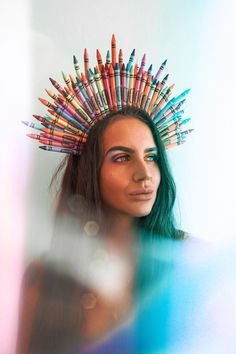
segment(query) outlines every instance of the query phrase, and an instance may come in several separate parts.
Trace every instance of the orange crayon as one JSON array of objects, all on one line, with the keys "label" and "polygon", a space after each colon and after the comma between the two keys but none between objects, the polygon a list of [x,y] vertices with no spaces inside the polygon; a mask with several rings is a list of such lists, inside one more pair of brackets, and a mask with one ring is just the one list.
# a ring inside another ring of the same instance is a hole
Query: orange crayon
[{"label": "orange crayon", "polygon": [[116,60],[116,40],[114,34],[112,35],[111,46],[112,62],[113,68],[115,68]]},{"label": "orange crayon", "polygon": [[139,94],[138,99],[137,106],[140,107],[141,105],[143,95],[145,86],[147,81],[148,75],[147,71],[144,71],[144,72],[141,79]]},{"label": "orange crayon", "polygon": [[117,104],[116,89],[114,73],[114,70],[112,65],[110,65],[109,70],[109,79],[111,95],[112,99],[113,107],[114,110],[117,110]]},{"label": "orange crayon", "polygon": [[148,75],[148,76],[144,90],[144,92],[142,98],[141,104],[141,108],[144,109],[147,99],[151,84],[152,80],[152,75]]}]

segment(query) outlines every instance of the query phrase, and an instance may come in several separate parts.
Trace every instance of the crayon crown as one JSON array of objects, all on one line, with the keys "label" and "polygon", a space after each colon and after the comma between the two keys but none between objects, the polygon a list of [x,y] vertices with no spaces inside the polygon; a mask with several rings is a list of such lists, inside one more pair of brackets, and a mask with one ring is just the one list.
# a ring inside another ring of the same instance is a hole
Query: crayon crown
[{"label": "crayon crown", "polygon": [[90,129],[99,121],[111,112],[118,111],[127,106],[133,106],[145,110],[154,122],[166,149],[169,149],[184,143],[187,136],[193,129],[183,130],[184,125],[189,122],[190,118],[183,119],[184,112],[182,108],[186,96],[190,90],[186,90],[176,97],[172,97],[174,85],[166,85],[169,75],[161,76],[168,60],[163,62],[155,75],[152,74],[152,64],[145,70],[146,54],[143,55],[140,65],[134,63],[135,48],[132,52],[126,65],[123,61],[123,53],[121,48],[117,54],[115,35],[111,41],[111,51],[107,51],[105,63],[103,62],[100,50],[96,52],[97,61],[98,65],[92,70],[89,66],[89,57],[86,48],[84,52],[84,72],[81,71],[77,58],[73,56],[75,74],[67,76],[62,72],[63,79],[65,83],[64,87],[50,77],[51,83],[57,91],[53,92],[47,89],[45,90],[53,102],[39,97],[40,102],[48,108],[48,113],[43,116],[33,115],[39,123],[23,121],[24,124],[37,130],[39,134],[27,134],[30,138],[37,139],[41,145],[39,147],[43,150],[80,155],[87,140]]}]

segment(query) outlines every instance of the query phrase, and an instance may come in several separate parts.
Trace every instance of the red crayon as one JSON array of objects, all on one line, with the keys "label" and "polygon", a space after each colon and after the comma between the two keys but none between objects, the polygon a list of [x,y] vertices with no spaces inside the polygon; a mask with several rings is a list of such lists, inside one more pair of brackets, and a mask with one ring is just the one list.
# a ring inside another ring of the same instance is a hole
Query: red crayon
[{"label": "red crayon", "polygon": [[101,54],[97,48],[96,54],[97,58],[97,60],[100,73],[101,72],[103,63]]},{"label": "red crayon", "polygon": [[122,105],[124,108],[127,104],[127,95],[126,78],[126,71],[125,64],[122,65],[120,76],[121,78],[121,93]]},{"label": "red crayon", "polygon": [[65,92],[64,90],[54,79],[50,78],[49,79],[54,87],[64,96]]},{"label": "red crayon", "polygon": [[65,138],[72,139],[72,138],[76,140],[77,141],[85,141],[82,139],[87,139],[88,135],[85,133],[81,131],[81,132],[75,135],[70,133],[67,133],[55,130],[54,128],[43,128],[42,131],[43,132],[46,134],[52,134],[56,136]]},{"label": "red crayon", "polygon": [[139,93],[140,89],[141,80],[143,72],[143,67],[141,66],[136,76],[135,87],[134,85],[134,90],[133,105],[136,106],[137,106],[138,102]]},{"label": "red crayon", "polygon": [[114,34],[112,35],[111,46],[112,62],[113,68],[115,68],[116,60],[116,40]]},{"label": "red crayon", "polygon": [[112,110],[113,110],[113,105],[111,93],[109,82],[108,74],[107,73],[104,66],[103,65],[101,75],[102,77],[105,93],[109,109]]},{"label": "red crayon", "polygon": [[53,134],[42,132],[41,137],[50,139],[61,142],[65,142],[76,144],[80,143],[84,143],[88,140],[86,138],[82,138],[76,139],[76,137],[75,136],[71,136],[71,137],[66,134],[64,134],[61,136],[60,136]]},{"label": "red crayon", "polygon": [[147,81],[148,75],[147,71],[144,71],[144,72],[141,79],[139,94],[138,99],[137,106],[140,107],[142,100],[143,95],[145,86]]},{"label": "red crayon", "polygon": [[122,69],[123,61],[123,53],[121,48],[119,51],[119,60],[118,58],[119,62],[120,70]]},{"label": "red crayon", "polygon": [[78,143],[62,142],[58,142],[52,139],[47,139],[42,137],[39,139],[40,143],[47,145],[61,147],[77,150],[79,151],[80,149],[80,147]]}]

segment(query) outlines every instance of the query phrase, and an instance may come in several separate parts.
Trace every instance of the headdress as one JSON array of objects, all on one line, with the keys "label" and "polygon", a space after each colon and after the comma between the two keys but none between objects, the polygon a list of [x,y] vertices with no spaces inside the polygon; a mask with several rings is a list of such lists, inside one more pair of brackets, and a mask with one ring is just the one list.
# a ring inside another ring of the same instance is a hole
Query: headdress
[{"label": "headdress", "polygon": [[66,86],[63,87],[53,79],[49,79],[58,92],[56,93],[46,89],[47,94],[53,99],[53,104],[42,97],[38,99],[48,108],[48,112],[45,116],[33,115],[40,123],[22,121],[28,126],[38,130],[40,134],[26,134],[31,138],[39,140],[40,148],[45,150],[73,154],[80,154],[86,142],[91,127],[111,112],[118,111],[127,106],[132,106],[143,109],[149,114],[157,128],[166,150],[184,143],[187,136],[193,129],[182,130],[184,126],[191,118],[182,119],[184,113],[182,106],[189,89],[185,91],[176,97],[171,97],[174,85],[166,86],[168,75],[161,79],[167,60],[162,63],[156,74],[152,76],[152,65],[145,71],[146,57],[144,53],[139,67],[138,63],[134,64],[135,48],[131,53],[128,63],[124,65],[122,48],[119,52],[117,62],[116,43],[114,34],[111,43],[111,55],[108,49],[105,64],[98,49],[97,58],[98,65],[92,70],[89,66],[89,57],[86,48],[84,52],[84,74],[80,69],[77,58],[73,56],[75,76],[62,74]]}]

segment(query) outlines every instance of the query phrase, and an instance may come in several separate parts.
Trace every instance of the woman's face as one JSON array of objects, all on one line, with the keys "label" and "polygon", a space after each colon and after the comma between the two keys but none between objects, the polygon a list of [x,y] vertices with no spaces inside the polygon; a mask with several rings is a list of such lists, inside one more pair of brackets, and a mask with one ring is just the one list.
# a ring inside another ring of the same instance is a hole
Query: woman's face
[{"label": "woman's face", "polygon": [[103,137],[103,148],[104,154],[100,174],[100,186],[101,196],[104,203],[112,212],[132,217],[141,217],[149,214],[155,201],[161,177],[156,161],[158,153],[153,136],[148,126],[136,118],[131,117],[117,119],[109,125],[105,130]]}]

